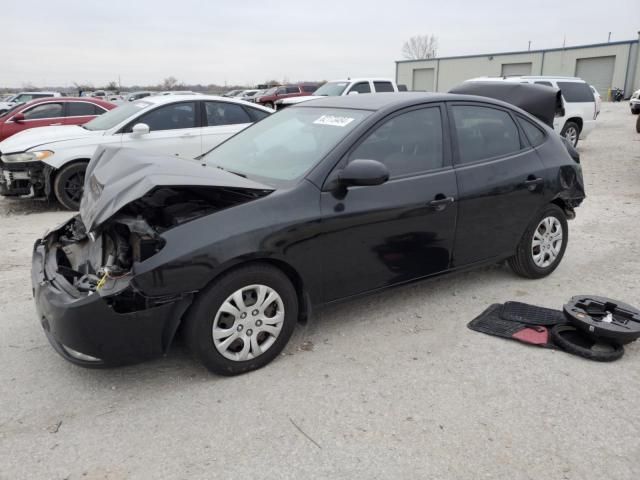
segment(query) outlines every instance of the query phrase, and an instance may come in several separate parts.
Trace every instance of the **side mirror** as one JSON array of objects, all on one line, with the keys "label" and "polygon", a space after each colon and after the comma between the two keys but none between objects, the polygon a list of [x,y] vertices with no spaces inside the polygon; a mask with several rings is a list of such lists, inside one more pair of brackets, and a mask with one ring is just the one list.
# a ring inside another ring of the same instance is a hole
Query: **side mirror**
[{"label": "side mirror", "polygon": [[136,123],[132,128],[132,133],[136,136],[141,136],[149,133],[150,132],[150,128],[147,124],[143,123]]},{"label": "side mirror", "polygon": [[357,91],[353,91],[353,90],[349,92],[348,95],[357,95],[360,93]]},{"label": "side mirror", "polygon": [[389,172],[386,166],[380,162],[375,160],[357,159],[350,162],[345,168],[338,172],[337,180],[340,185],[347,186],[373,186],[385,183],[389,178]]},{"label": "side mirror", "polygon": [[12,118],[13,121],[17,123],[21,123],[21,122],[25,121],[25,117],[23,113],[16,113]]}]

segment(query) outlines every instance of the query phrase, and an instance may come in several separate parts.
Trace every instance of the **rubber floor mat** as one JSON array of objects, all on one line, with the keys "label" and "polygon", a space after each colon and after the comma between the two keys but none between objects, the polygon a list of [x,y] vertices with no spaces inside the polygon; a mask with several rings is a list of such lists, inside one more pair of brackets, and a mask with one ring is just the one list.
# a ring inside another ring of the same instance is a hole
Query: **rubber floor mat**
[{"label": "rubber floor mat", "polygon": [[568,323],[563,311],[546,308],[519,302],[510,302],[505,303],[502,308],[502,312],[500,313],[500,317],[505,320],[524,323],[530,325],[540,325],[549,326]]},{"label": "rubber floor mat", "polygon": [[550,342],[547,328],[540,326],[533,326],[518,322],[501,318],[503,308],[503,304],[493,304],[467,325],[469,329],[494,336],[516,340],[525,343],[550,348],[557,348]]}]

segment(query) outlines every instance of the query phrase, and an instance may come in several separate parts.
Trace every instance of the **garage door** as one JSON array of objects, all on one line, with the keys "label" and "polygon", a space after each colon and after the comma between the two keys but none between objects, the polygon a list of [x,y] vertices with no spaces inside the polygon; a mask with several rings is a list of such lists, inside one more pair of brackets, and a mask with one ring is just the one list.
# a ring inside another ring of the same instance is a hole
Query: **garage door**
[{"label": "garage door", "polygon": [[577,60],[576,65],[576,70],[575,75],[581,78],[591,85],[593,85],[603,98],[606,98],[608,91],[612,86],[612,81],[615,63],[615,56],[607,56],[603,57],[583,58]]},{"label": "garage door", "polygon": [[508,63],[502,64],[502,71],[501,75],[504,77],[515,76],[531,75],[532,69],[532,65],[531,61],[526,63]]},{"label": "garage door", "polygon": [[424,69],[415,69],[413,72],[413,90],[424,91],[434,91],[434,68],[426,68]]}]

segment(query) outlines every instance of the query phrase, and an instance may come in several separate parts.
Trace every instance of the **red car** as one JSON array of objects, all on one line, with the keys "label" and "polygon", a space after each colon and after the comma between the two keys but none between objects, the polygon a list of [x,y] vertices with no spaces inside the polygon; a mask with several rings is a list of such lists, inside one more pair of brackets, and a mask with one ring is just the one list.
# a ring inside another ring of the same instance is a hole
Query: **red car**
[{"label": "red car", "polygon": [[0,117],[0,141],[5,139],[21,131],[34,127],[68,125],[81,125],[106,112],[116,107],[115,104],[94,98],[56,97],[49,97],[34,100],[15,106]]},{"label": "red car", "polygon": [[297,85],[290,85],[275,87],[271,88],[261,95],[256,98],[255,102],[269,108],[275,109],[275,102],[283,98],[286,98],[311,95],[320,86],[317,84],[299,84]]}]

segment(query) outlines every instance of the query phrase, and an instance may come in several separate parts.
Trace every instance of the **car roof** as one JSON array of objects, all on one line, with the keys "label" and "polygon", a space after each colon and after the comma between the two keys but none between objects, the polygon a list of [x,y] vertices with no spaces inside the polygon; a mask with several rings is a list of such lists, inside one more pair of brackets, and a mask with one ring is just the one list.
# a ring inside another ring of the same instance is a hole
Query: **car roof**
[{"label": "car roof", "polygon": [[412,92],[390,92],[386,93],[366,94],[341,96],[331,96],[310,100],[299,104],[295,104],[288,108],[309,108],[318,107],[335,108],[358,109],[376,111],[392,108],[404,107],[427,102],[456,101],[475,101],[503,106],[513,109],[519,109],[514,105],[487,97],[471,95],[440,93]]},{"label": "car roof", "polygon": [[353,82],[374,81],[379,81],[392,82],[393,84],[393,80],[389,78],[371,77],[355,77],[357,78],[337,79],[331,80],[328,82],[349,82],[349,83]]},{"label": "car roof", "polygon": [[30,106],[42,103],[61,103],[77,101],[78,102],[86,102],[104,106],[116,106],[112,103],[98,98],[90,97],[44,97],[42,98],[37,98],[30,101],[22,104],[23,108],[24,107]]}]

